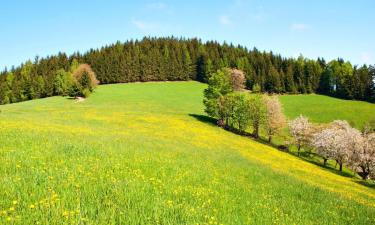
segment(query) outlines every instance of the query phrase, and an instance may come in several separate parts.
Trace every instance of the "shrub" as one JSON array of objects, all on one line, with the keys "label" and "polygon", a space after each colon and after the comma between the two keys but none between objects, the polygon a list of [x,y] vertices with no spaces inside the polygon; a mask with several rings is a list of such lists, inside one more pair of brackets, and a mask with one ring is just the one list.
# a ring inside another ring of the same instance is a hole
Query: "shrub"
[{"label": "shrub", "polygon": [[95,88],[99,83],[99,82],[96,78],[95,74],[89,65],[85,64],[80,64],[73,72],[73,83],[69,91],[69,95],[73,97],[77,97],[79,96],[84,97],[88,97],[90,94]]},{"label": "shrub", "polygon": [[85,88],[82,92],[83,97],[87,98],[88,97],[90,96],[91,92],[88,88]]}]

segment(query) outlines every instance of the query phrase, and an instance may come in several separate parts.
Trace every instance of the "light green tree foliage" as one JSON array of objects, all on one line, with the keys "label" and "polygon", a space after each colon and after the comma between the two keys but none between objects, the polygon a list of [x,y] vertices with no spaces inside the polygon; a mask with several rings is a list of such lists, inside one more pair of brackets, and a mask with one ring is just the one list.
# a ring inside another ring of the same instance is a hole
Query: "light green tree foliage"
[{"label": "light green tree foliage", "polygon": [[353,75],[353,68],[350,62],[345,62],[342,60],[334,60],[329,63],[328,68],[332,71],[334,87],[334,92],[336,96],[341,97],[352,98],[353,96],[352,89],[351,78]]},{"label": "light green tree foliage", "polygon": [[34,67],[31,61],[29,59],[23,66],[20,73],[21,77],[20,80],[24,81],[22,83],[20,94],[20,96],[19,96],[22,102],[23,101],[29,99],[33,99],[35,95],[34,89],[31,83],[31,78],[33,67]]},{"label": "light green tree foliage", "polygon": [[208,81],[208,87],[204,92],[204,98],[203,102],[205,106],[205,112],[210,116],[215,118],[219,118],[218,109],[218,100],[220,97],[225,95],[233,91],[233,90],[230,79],[230,74],[225,70],[219,70],[215,73],[213,73]]},{"label": "light green tree foliage", "polygon": [[254,137],[257,138],[259,137],[259,133],[260,127],[265,121],[267,113],[267,109],[264,100],[263,96],[259,94],[254,94],[249,96],[248,105],[249,103],[249,118],[252,124],[253,134]]},{"label": "light green tree foliage", "polygon": [[237,129],[241,132],[243,132],[248,128],[250,124],[249,109],[250,104],[249,99],[250,101],[250,96],[246,93],[236,92],[231,93],[219,98],[219,114],[220,118],[228,127]]},{"label": "light green tree foliage", "polygon": [[260,93],[261,92],[261,88],[259,84],[258,85],[257,83],[253,85],[252,88],[252,92],[255,93]]},{"label": "light green tree foliage", "polygon": [[73,59],[70,66],[70,73],[73,73],[79,66],[80,65],[78,61],[76,60],[78,59]]},{"label": "light green tree foliage", "polygon": [[65,70],[61,69],[57,71],[56,74],[54,81],[54,94],[59,95],[65,96],[68,95],[68,94],[73,82],[72,75],[70,72],[66,72]]},{"label": "light green tree foliage", "polygon": [[42,76],[38,75],[34,81],[33,80],[34,94],[33,99],[36,98],[46,97],[45,96],[45,82]]}]

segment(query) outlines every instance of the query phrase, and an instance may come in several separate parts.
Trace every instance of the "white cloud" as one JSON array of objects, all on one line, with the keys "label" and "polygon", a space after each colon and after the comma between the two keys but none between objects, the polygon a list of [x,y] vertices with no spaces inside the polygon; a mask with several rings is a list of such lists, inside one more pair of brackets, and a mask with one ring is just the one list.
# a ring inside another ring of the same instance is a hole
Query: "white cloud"
[{"label": "white cloud", "polygon": [[146,5],[147,8],[155,10],[166,10],[168,8],[166,4],[161,2],[154,2],[156,3],[151,3]]},{"label": "white cloud", "polygon": [[232,24],[232,22],[228,16],[227,15],[223,15],[219,17],[219,20],[220,24],[227,26]]},{"label": "white cloud", "polygon": [[366,52],[362,52],[364,53],[361,53],[361,60],[363,64],[367,64],[368,65],[373,63],[373,58],[371,54]]},{"label": "white cloud", "polygon": [[293,23],[292,25],[291,23],[290,29],[294,31],[303,31],[307,29],[308,29],[308,25],[301,23]]},{"label": "white cloud", "polygon": [[154,22],[148,22],[140,20],[134,20],[133,18],[132,23],[133,25],[139,29],[142,30],[142,31],[155,29],[159,27],[158,23]]}]

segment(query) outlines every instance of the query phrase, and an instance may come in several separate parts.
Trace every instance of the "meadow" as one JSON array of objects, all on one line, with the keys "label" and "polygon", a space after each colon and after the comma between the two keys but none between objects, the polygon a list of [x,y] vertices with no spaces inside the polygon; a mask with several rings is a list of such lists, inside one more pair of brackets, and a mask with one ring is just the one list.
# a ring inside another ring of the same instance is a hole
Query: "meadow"
[{"label": "meadow", "polygon": [[301,114],[308,117],[312,122],[321,123],[328,123],[334,120],[340,119],[341,120],[347,120],[353,127],[362,128],[367,122],[375,120],[375,104],[361,101],[345,100],[327,96],[314,94],[308,95],[283,95],[279,97],[284,107],[285,113],[288,118],[295,118]]},{"label": "meadow", "polygon": [[[358,179],[339,175],[329,170],[243,136],[237,135],[219,128],[208,118],[204,116],[202,100],[205,85],[197,82],[164,82],[105,85],[99,86],[89,98],[82,102],[62,97],[54,97],[0,106],[0,223],[21,224],[322,224],[375,224],[375,189],[361,184]],[[337,99],[314,95],[304,96],[281,96],[287,116],[293,117],[301,113],[318,122],[325,122],[334,119],[352,119],[358,124],[368,119],[374,111],[374,105],[351,102],[344,111],[342,100],[337,100],[337,105],[327,114],[328,107],[320,107],[319,104],[333,104]],[[297,98],[306,100],[315,110],[299,102]],[[351,115],[357,108],[361,108],[355,115]]]}]

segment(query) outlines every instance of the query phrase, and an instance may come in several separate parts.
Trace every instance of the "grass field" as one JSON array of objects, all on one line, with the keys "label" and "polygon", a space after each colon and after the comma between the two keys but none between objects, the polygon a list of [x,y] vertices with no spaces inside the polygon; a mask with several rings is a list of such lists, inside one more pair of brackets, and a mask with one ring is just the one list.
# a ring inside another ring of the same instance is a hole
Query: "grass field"
[{"label": "grass field", "polygon": [[336,119],[346,120],[354,126],[360,128],[362,128],[365,123],[375,119],[375,104],[365,102],[348,100],[344,100],[326,96],[320,95],[310,94],[312,95],[284,95],[279,97],[284,107],[285,113],[288,118],[295,118],[301,114],[310,118],[313,122],[324,123],[330,122]]},{"label": "grass field", "polygon": [[[203,115],[202,94],[205,85],[194,82],[172,83],[143,83],[110,85],[100,86],[90,98],[80,103],[61,97],[56,97],[0,106],[0,223],[31,224],[241,224],[375,224],[375,189],[359,184],[358,180],[341,176],[323,168],[244,137],[233,134],[215,126]],[[292,106],[298,105],[293,99],[283,95],[282,102],[291,106],[285,106],[288,116],[294,116]],[[323,119],[311,110],[308,116],[315,120]]]}]

